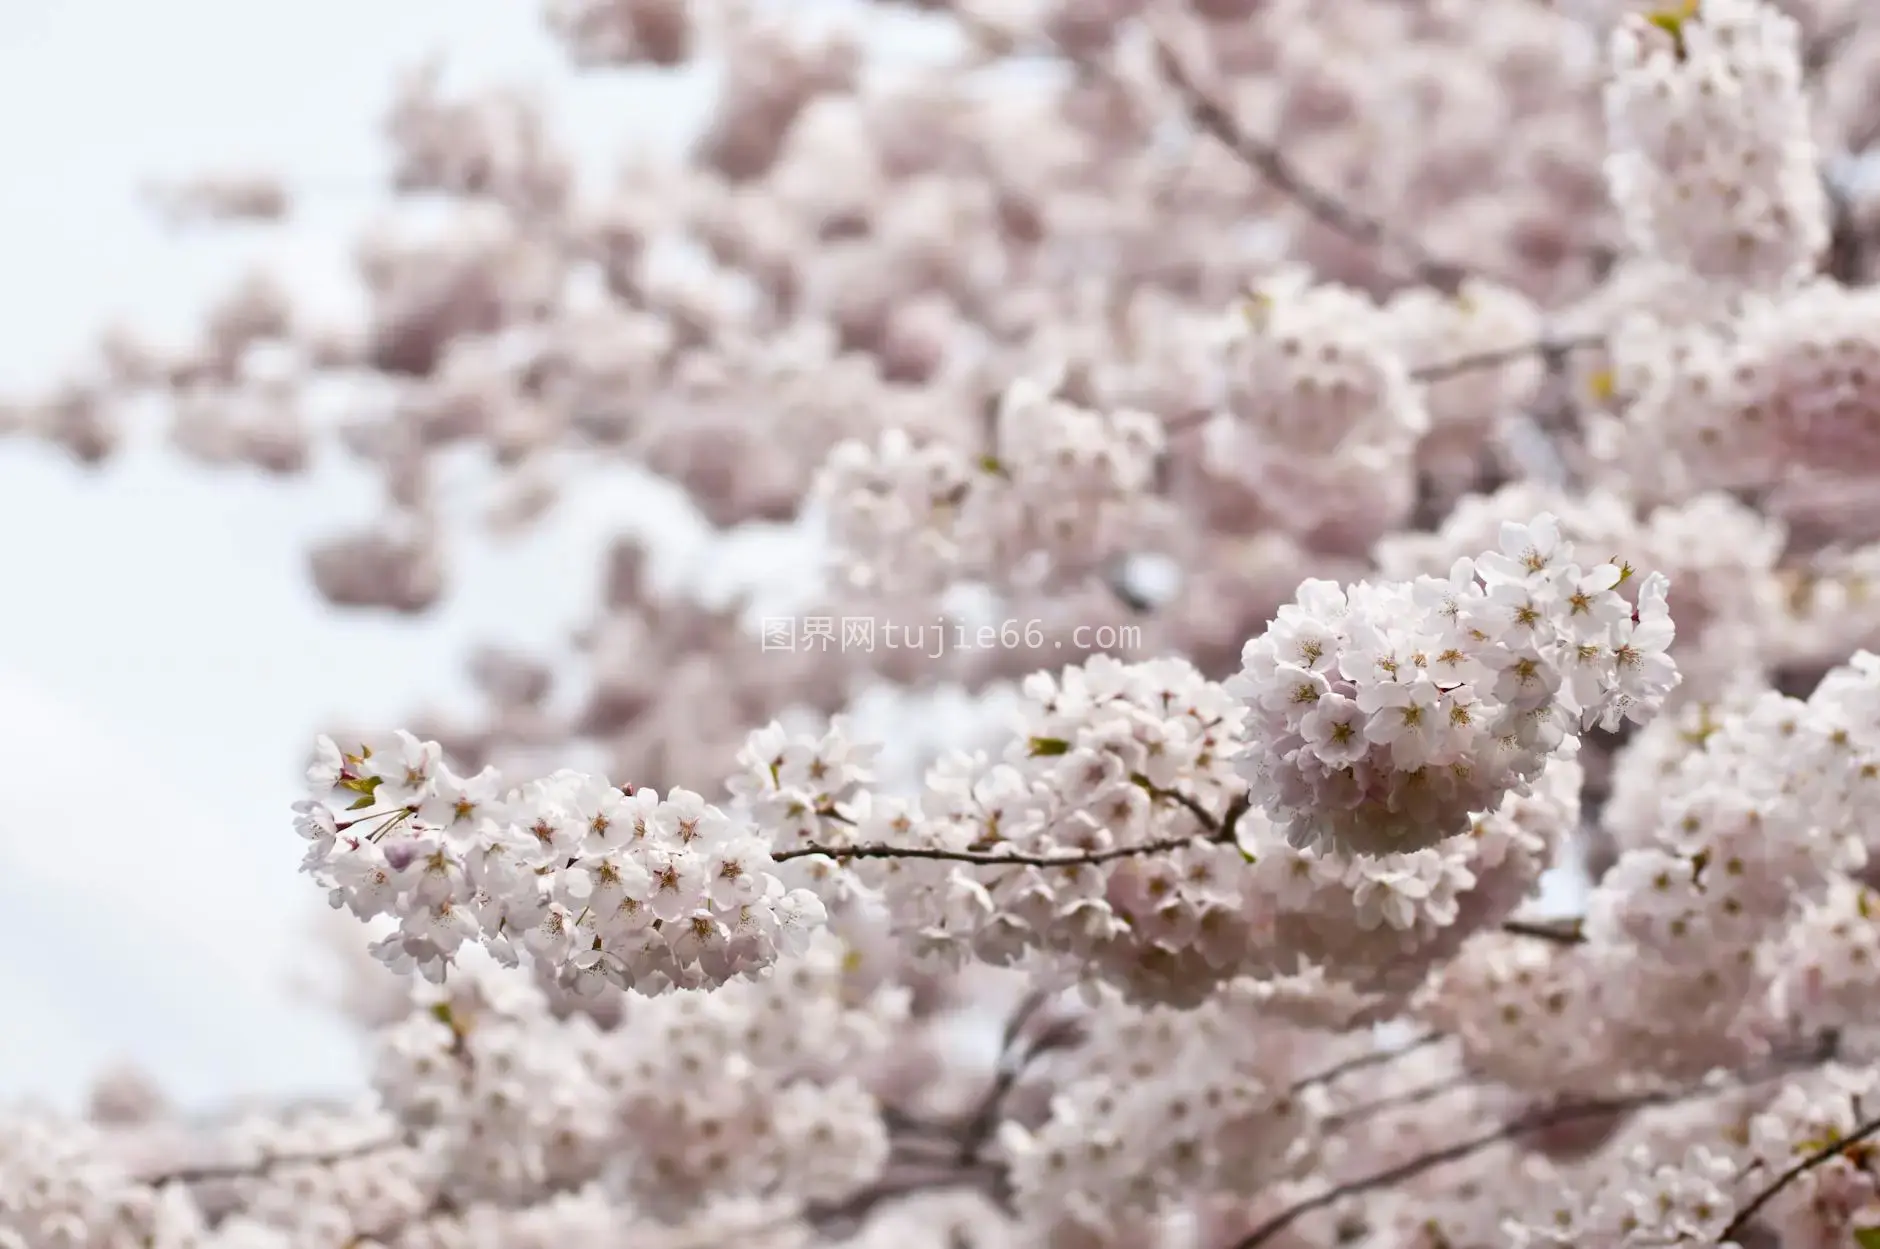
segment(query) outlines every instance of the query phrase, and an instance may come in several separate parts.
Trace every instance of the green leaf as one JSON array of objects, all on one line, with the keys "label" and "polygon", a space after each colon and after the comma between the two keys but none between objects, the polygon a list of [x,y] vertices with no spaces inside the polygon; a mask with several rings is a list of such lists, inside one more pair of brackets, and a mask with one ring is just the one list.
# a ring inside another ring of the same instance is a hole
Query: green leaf
[{"label": "green leaf", "polygon": [[1055,738],[1033,737],[1028,741],[1030,757],[1044,757],[1061,756],[1067,754],[1071,746],[1067,740]]},{"label": "green leaf", "polygon": [[1859,1249],[1880,1249],[1880,1227],[1852,1228],[1854,1240]]},{"label": "green leaf", "polygon": [[1673,40],[1677,58],[1682,60],[1686,53],[1683,32],[1684,25],[1699,14],[1700,0],[1679,0],[1678,3],[1648,14],[1645,19],[1651,24],[1667,32]]}]

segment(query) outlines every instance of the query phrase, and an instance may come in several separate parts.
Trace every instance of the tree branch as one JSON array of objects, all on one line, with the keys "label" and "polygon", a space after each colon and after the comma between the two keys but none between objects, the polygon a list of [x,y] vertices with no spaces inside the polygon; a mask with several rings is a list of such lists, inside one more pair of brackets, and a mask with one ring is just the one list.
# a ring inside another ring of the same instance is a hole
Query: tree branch
[{"label": "tree branch", "polygon": [[1531,921],[1509,920],[1502,922],[1501,931],[1561,945],[1575,945],[1584,943],[1583,920],[1575,918],[1560,920],[1537,920]]},{"label": "tree branch", "polygon": [[1801,62],[1805,81],[1813,83],[1831,68],[1836,57],[1845,48],[1851,37],[1858,33],[1861,23],[1860,18],[1848,18],[1830,26],[1805,43],[1802,49]]},{"label": "tree branch", "polygon": [[1046,1030],[1028,1045],[1019,1047],[1019,1036],[1025,1024],[1049,999],[1050,995],[1036,991],[1028,996],[1006,1027],[994,1079],[963,1126],[956,1161],[964,1169],[979,1164],[981,1153],[998,1127],[1006,1100],[1032,1062],[1043,1055],[1073,1044],[1082,1031],[1076,1021],[1067,1019]]},{"label": "tree branch", "polygon": [[[1743,1087],[1832,1061],[1838,1051],[1839,1033],[1830,1029],[1804,1052],[1775,1061],[1756,1071],[1738,1073],[1730,1084],[1720,1085],[1708,1079],[1698,1084],[1621,1097],[1598,1098],[1568,1103],[1521,1115],[1486,1133],[1415,1157],[1383,1171],[1340,1184],[1289,1206],[1234,1243],[1231,1249],[1255,1249],[1306,1215],[1327,1208],[1346,1198],[1385,1188],[1502,1143],[1557,1127],[1723,1092],[1732,1087]],[[1865,1125],[1859,1133],[1837,1143],[1836,1152],[1880,1130],[1880,1124]],[[1752,1207],[1740,1218],[1755,1213]]]},{"label": "tree branch", "polygon": [[1544,360],[1603,345],[1607,339],[1603,335],[1586,334],[1551,338],[1543,338],[1511,347],[1477,353],[1439,362],[1414,370],[1411,375],[1416,381],[1430,382],[1444,380],[1464,373],[1514,363],[1531,356],[1541,356]]},{"label": "tree branch", "polygon": [[1160,37],[1152,39],[1156,58],[1167,81],[1181,99],[1191,122],[1229,149],[1238,158],[1323,225],[1361,245],[1384,250],[1393,247],[1411,259],[1416,280],[1448,293],[1454,293],[1470,272],[1461,266],[1432,256],[1417,243],[1392,233],[1380,220],[1346,204],[1299,173],[1274,144],[1249,136],[1223,106],[1209,96],[1189,75],[1172,47]]},{"label": "tree branch", "polygon": [[951,862],[989,866],[1069,867],[1094,865],[1126,858],[1174,851],[1212,838],[1201,833],[1099,850],[1037,855],[1020,853],[1014,850],[952,850],[947,848],[867,844],[845,847],[807,845],[774,852],[772,859],[779,862],[808,857],[828,857],[839,861],[859,859],[906,859]]},{"label": "tree branch", "polygon": [[1236,798],[1221,818],[1217,818],[1190,795],[1178,790],[1166,789],[1140,780],[1141,785],[1155,798],[1172,801],[1183,807],[1218,841],[1232,841],[1238,820],[1250,804],[1250,797],[1244,793]]},{"label": "tree branch", "polygon": [[1326,1131],[1342,1131],[1371,1116],[1424,1103],[1449,1093],[1477,1087],[1477,1077],[1465,1074],[1450,1077],[1403,1092],[1358,1105],[1328,1117],[1323,1123]]},{"label": "tree branch", "polygon": [[1880,1117],[1859,1125],[1849,1136],[1837,1140],[1805,1157],[1772,1180],[1747,1204],[1743,1206],[1719,1236],[1719,1243],[1737,1240],[1760,1211],[1783,1190],[1804,1174],[1841,1155],[1852,1146],[1880,1133]]},{"label": "tree branch", "polygon": [[1823,181],[1830,209],[1830,232],[1829,243],[1821,262],[1822,272],[1844,285],[1858,285],[1865,267],[1866,245],[1848,190],[1832,175],[1824,172]]},{"label": "tree branch", "polygon": [[1296,1092],[1307,1087],[1328,1083],[1354,1071],[1386,1063],[1441,1042],[1447,1034],[1430,1031],[1396,1048],[1371,1051],[1337,1064],[1315,1075],[1303,1078],[1292,1085],[1290,1091]]},{"label": "tree branch", "polygon": [[[1167,41],[1151,32],[1152,47],[1167,82],[1177,95],[1191,123],[1221,143],[1256,174],[1299,205],[1319,223],[1365,247],[1383,250],[1393,247],[1411,260],[1415,280],[1452,294],[1469,274],[1466,268],[1432,256],[1416,241],[1394,234],[1380,220],[1349,205],[1303,176],[1274,144],[1248,135],[1226,109],[1201,89]],[[1012,57],[1021,51],[1007,33],[956,7],[952,12],[971,41],[995,57]],[[1086,77],[1107,71],[1056,46],[1055,51],[1075,72]]]},{"label": "tree branch", "polygon": [[1382,1171],[1338,1185],[1312,1197],[1301,1200],[1265,1221],[1233,1245],[1233,1249],[1255,1249],[1306,1215],[1328,1207],[1348,1197],[1388,1187],[1448,1163],[1458,1161],[1493,1146],[1552,1128],[1583,1120],[1626,1112],[1677,1099],[1684,1092],[1663,1092],[1624,1098],[1601,1099],[1572,1104],[1517,1118],[1492,1131],[1416,1157]]},{"label": "tree branch", "polygon": [[1230,804],[1221,821],[1217,834],[1217,841],[1228,844],[1238,844],[1238,823],[1252,808],[1252,801],[1250,793],[1243,792]]},{"label": "tree branch", "polygon": [[314,1153],[266,1155],[250,1161],[167,1168],[156,1172],[132,1175],[137,1182],[156,1188],[169,1184],[200,1184],[262,1177],[279,1168],[303,1165],[328,1166],[365,1157],[409,1144],[403,1137],[380,1137],[344,1148]]},{"label": "tree branch", "polygon": [[[1012,849],[955,849],[870,843],[846,847],[807,845],[776,851],[771,857],[778,862],[817,856],[840,860],[865,859],[909,859],[993,866],[1071,867],[1095,865],[1120,859],[1175,851],[1203,841],[1233,844],[1239,820],[1251,806],[1250,797],[1243,793],[1235,799],[1218,819],[1189,794],[1156,786],[1139,779],[1138,783],[1154,798],[1172,801],[1185,808],[1201,824],[1203,832],[1098,850],[1028,855]],[[817,813],[834,817],[834,811]]]},{"label": "tree branch", "polygon": [[968,1168],[950,1168],[930,1174],[911,1174],[904,1177],[886,1178],[846,1199],[828,1204],[813,1204],[804,1210],[802,1220],[827,1235],[854,1228],[878,1207],[890,1201],[920,1193],[962,1188],[979,1188],[992,1194],[996,1200],[1001,1194],[1005,1177],[999,1168],[982,1164]]},{"label": "tree branch", "polygon": [[[1584,431],[1582,411],[1567,371],[1570,346],[1565,342],[1550,342],[1543,344],[1541,354],[1545,372],[1541,393],[1534,409],[1511,416],[1504,437],[1504,446],[1515,461],[1515,466],[1528,478],[1551,485],[1573,488],[1581,484],[1583,453],[1578,460],[1573,452],[1583,452]],[[1520,442],[1524,434],[1529,444],[1524,455]]]}]

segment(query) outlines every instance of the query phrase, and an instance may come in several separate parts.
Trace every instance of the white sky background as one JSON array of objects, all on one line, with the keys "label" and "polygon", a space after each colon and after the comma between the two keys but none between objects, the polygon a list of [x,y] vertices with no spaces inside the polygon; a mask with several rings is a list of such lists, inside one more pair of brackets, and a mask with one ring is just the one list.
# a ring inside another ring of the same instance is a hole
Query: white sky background
[{"label": "white sky background", "polygon": [[[134,1058],[185,1103],[349,1088],[360,1078],[350,1034],[291,985],[322,903],[298,865],[288,810],[311,733],[334,722],[393,725],[416,706],[462,690],[462,657],[483,637],[551,648],[592,601],[597,543],[622,525],[660,532],[669,569],[697,567],[705,538],[681,502],[600,482],[525,542],[479,551],[458,567],[446,609],[415,624],[331,613],[310,593],[303,561],[308,541],[372,515],[371,486],[331,462],[293,484],[183,465],[150,428],[100,473],[34,443],[0,441],[0,1101],[31,1094],[72,1106],[107,1062]],[[632,75],[570,80],[528,0],[0,0],[0,390],[43,388],[114,318],[165,337],[188,334],[202,308],[256,257],[266,257],[302,295],[343,310],[349,297],[351,231],[382,202],[378,125],[398,69],[445,49],[453,81],[533,80],[551,84],[563,132],[595,169],[634,140],[675,146],[706,105],[704,81]],[[245,165],[281,171],[302,197],[286,230],[172,238],[139,205],[144,180]],[[775,559],[711,561],[720,580],[757,566],[791,573]]]}]

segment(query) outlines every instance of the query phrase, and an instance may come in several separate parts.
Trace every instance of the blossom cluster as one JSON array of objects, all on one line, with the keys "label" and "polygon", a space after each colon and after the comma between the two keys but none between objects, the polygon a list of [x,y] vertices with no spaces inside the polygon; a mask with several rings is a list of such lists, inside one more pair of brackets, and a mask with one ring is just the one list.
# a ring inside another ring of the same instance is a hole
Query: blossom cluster
[{"label": "blossom cluster", "polygon": [[890,428],[876,447],[853,440],[835,448],[816,487],[830,513],[831,538],[843,551],[856,582],[892,592],[941,586],[963,578],[987,574],[1007,580],[1075,577],[1129,552],[1153,523],[1154,501],[1150,495],[1165,434],[1159,421],[1143,412],[1098,412],[1070,403],[1039,382],[1024,379],[1005,391],[994,419],[991,450],[978,454],[944,443],[916,444],[899,428]]},{"label": "blossom cluster", "polygon": [[1633,246],[1700,280],[1755,289],[1784,284],[1808,273],[1828,240],[1827,201],[1817,164],[1800,54],[1801,29],[1793,19],[1759,0],[1703,0],[1655,21],[1636,16],[1613,32],[1613,75],[1605,97],[1614,148],[1606,166],[1614,198]]},{"label": "blossom cluster", "polygon": [[1408,512],[1412,483],[1406,460],[1432,420],[1396,340],[1395,315],[1357,291],[1312,282],[1290,273],[1255,290],[1221,333],[1221,409],[1203,430],[1208,462],[1254,495],[1278,525],[1298,533],[1350,526],[1355,518],[1340,514],[1360,498],[1370,530],[1393,529]]},{"label": "blossom cluster", "polygon": [[462,777],[443,764],[441,747],[402,731],[345,749],[322,737],[308,775],[316,796],[298,803],[297,830],[310,843],[302,867],[328,884],[330,902],[364,920],[393,916],[399,925],[373,946],[384,964],[442,982],[449,962],[466,944],[480,945],[509,967],[528,954],[537,966],[570,983],[659,989],[715,984],[764,968],[801,943],[824,918],[821,903],[806,890],[787,890],[773,871],[768,845],[754,830],[693,792],[624,788],[567,770],[506,790],[493,769]]},{"label": "blossom cluster", "polygon": [[[1578,565],[1551,514],[1530,523],[1503,526],[1499,551],[1456,561],[1447,578],[1423,577],[1408,586],[1306,582],[1264,635],[1248,643],[1234,688],[1250,706],[1252,747],[1242,768],[1254,800],[1301,842],[1375,853],[1425,848],[1466,831],[1471,814],[1494,810],[1507,793],[1519,791],[1584,728],[1649,717],[1678,683],[1677,668],[1666,653],[1674,635],[1663,574],[1636,574],[1629,564]],[[1641,575],[1635,607],[1616,587]]]}]

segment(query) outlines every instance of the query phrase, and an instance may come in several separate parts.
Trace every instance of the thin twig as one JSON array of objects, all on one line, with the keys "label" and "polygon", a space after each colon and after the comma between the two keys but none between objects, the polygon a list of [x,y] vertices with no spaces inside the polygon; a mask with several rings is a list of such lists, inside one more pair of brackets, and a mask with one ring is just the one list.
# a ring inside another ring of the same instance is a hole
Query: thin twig
[{"label": "thin twig", "polygon": [[305,1165],[328,1166],[369,1156],[407,1144],[403,1137],[380,1137],[344,1148],[315,1153],[293,1154],[272,1154],[247,1162],[211,1164],[172,1168],[139,1176],[139,1182],[154,1188],[173,1183],[189,1185],[262,1177],[279,1168]]},{"label": "thin twig", "polygon": [[1830,209],[1830,232],[1828,245],[1821,259],[1822,272],[1844,285],[1857,285],[1865,268],[1866,246],[1848,189],[1834,177],[1824,172],[1823,182]]},{"label": "thin twig", "polygon": [[1838,53],[1844,49],[1851,36],[1858,32],[1861,22],[1860,18],[1848,18],[1832,25],[1803,45],[1801,61],[1804,79],[1810,82],[1817,80],[1831,67]]},{"label": "thin twig", "polygon": [[1570,488],[1578,486],[1582,467],[1573,452],[1583,449],[1583,416],[1568,373],[1570,349],[1565,342],[1547,342],[1540,352],[1545,374],[1535,408],[1509,416],[1502,441],[1525,476],[1542,483]]},{"label": "thin twig", "polygon": [[1238,823],[1253,808],[1251,793],[1243,792],[1235,798],[1229,806],[1221,819],[1216,839],[1223,844],[1238,845]]},{"label": "thin twig", "polygon": [[1003,1181],[1002,1173],[989,1165],[970,1168],[950,1168],[931,1174],[917,1174],[897,1179],[885,1179],[849,1198],[834,1203],[810,1205],[803,1213],[802,1220],[827,1233],[838,1227],[853,1227],[879,1206],[889,1201],[919,1193],[989,1185],[996,1189]]},{"label": "thin twig", "polygon": [[1308,1214],[1331,1206],[1347,1197],[1386,1188],[1450,1162],[1459,1161],[1485,1149],[1550,1128],[1588,1119],[1627,1112],[1689,1095],[1685,1090],[1583,1102],[1517,1118],[1490,1132],[1419,1156],[1374,1174],[1343,1183],[1298,1202],[1265,1221],[1233,1245],[1233,1249],[1255,1249]]},{"label": "thin twig", "polygon": [[336,822],[333,832],[342,834],[361,824],[381,819],[395,818],[404,819],[415,813],[419,809],[413,805],[385,810],[369,811],[353,818]]},{"label": "thin twig", "polygon": [[1606,342],[1604,335],[1585,334],[1553,338],[1543,338],[1510,347],[1476,353],[1427,365],[1412,371],[1414,380],[1426,382],[1440,381],[1468,372],[1497,367],[1538,355],[1544,360],[1577,351],[1595,348]]},{"label": "thin twig", "polygon": [[1217,838],[1221,835],[1222,823],[1196,799],[1185,792],[1150,785],[1146,787],[1153,797],[1170,800],[1185,808],[1206,830]]},{"label": "thin twig", "polygon": [[820,856],[840,860],[865,859],[911,859],[995,866],[1070,867],[1095,865],[1119,859],[1175,851],[1206,841],[1233,844],[1239,820],[1251,806],[1250,797],[1243,792],[1218,819],[1189,794],[1141,782],[1152,798],[1174,802],[1186,809],[1202,825],[1202,832],[1099,850],[1037,855],[1006,849],[953,849],[872,843],[846,847],[805,845],[774,852],[774,862]]},{"label": "thin twig", "polygon": [[[1306,1215],[1331,1206],[1345,1198],[1385,1188],[1451,1162],[1459,1161],[1492,1146],[1560,1126],[1721,1093],[1730,1087],[1743,1088],[1832,1061],[1838,1051],[1839,1031],[1824,1032],[1807,1050],[1790,1058],[1778,1059],[1753,1072],[1738,1073],[1725,1085],[1707,1079],[1694,1085],[1622,1097],[1599,1098],[1560,1105],[1518,1116],[1489,1132],[1416,1157],[1385,1170],[1341,1184],[1286,1208],[1237,1241],[1231,1249],[1254,1249]],[[1876,1125],[1840,1142],[1839,1149],[1880,1129]]]},{"label": "thin twig", "polygon": [[1718,1238],[1718,1244],[1736,1240],[1760,1211],[1778,1194],[1802,1175],[1842,1154],[1852,1146],[1880,1132],[1880,1117],[1859,1125],[1848,1137],[1839,1139],[1807,1156],[1777,1176],[1746,1205],[1742,1207]]},{"label": "thin twig", "polygon": [[1074,867],[1095,865],[1125,858],[1175,851],[1212,838],[1210,833],[1163,839],[1100,850],[1041,855],[1025,854],[1010,850],[982,851],[880,844],[864,844],[846,847],[807,845],[779,851],[772,856],[776,862],[820,856],[841,861],[859,859],[907,859],[952,862],[989,866]]},{"label": "thin twig", "polygon": [[1127,558],[1112,561],[1102,574],[1101,584],[1113,599],[1133,615],[1138,617],[1152,615],[1159,604],[1155,599],[1140,592],[1129,582]]},{"label": "thin twig", "polygon": [[1502,923],[1501,930],[1512,935],[1518,935],[1563,945],[1575,945],[1584,943],[1583,920],[1577,918],[1562,920],[1507,920]]},{"label": "thin twig", "polygon": [[1360,1104],[1330,1116],[1324,1122],[1325,1131],[1339,1131],[1371,1115],[1420,1104],[1453,1092],[1476,1088],[1477,1077],[1467,1074],[1450,1077],[1403,1092]]},{"label": "thin twig", "polygon": [[1153,40],[1155,54],[1166,79],[1180,97],[1192,123],[1228,148],[1233,154],[1325,226],[1359,244],[1382,250],[1393,246],[1411,259],[1417,280],[1452,294],[1469,274],[1465,268],[1431,256],[1415,241],[1394,235],[1379,219],[1364,213],[1317,186],[1296,170],[1276,146],[1247,134],[1227,110],[1204,91],[1188,73],[1173,49],[1163,38]]},{"label": "thin twig", "polygon": [[917,1117],[895,1106],[887,1105],[882,1107],[881,1114],[895,1145],[904,1142],[919,1142],[951,1146],[956,1133],[952,1124]]},{"label": "thin twig", "polygon": [[1389,1049],[1374,1050],[1337,1064],[1324,1071],[1297,1081],[1290,1087],[1293,1092],[1316,1085],[1328,1083],[1354,1071],[1390,1062],[1438,1043],[1445,1039],[1445,1033],[1431,1032],[1419,1036],[1401,1046]]},{"label": "thin twig", "polygon": [[1032,993],[1007,1025],[1000,1057],[993,1080],[963,1127],[956,1161],[962,1168],[976,1165],[1002,1119],[1005,1102],[1033,1061],[1045,1054],[1071,1045],[1082,1031],[1075,1020],[1064,1019],[1022,1048],[1017,1042],[1025,1023],[1050,999],[1048,994]]},{"label": "thin twig", "polygon": [[1025,1026],[1054,996],[1046,990],[1032,989],[1026,993],[1002,1029],[1000,1048],[1001,1060],[1014,1050]]}]

